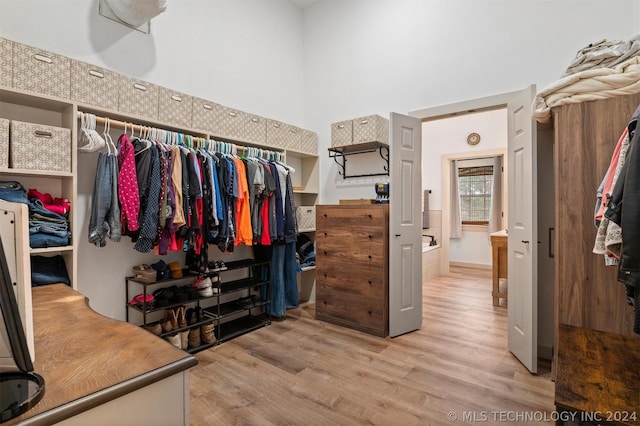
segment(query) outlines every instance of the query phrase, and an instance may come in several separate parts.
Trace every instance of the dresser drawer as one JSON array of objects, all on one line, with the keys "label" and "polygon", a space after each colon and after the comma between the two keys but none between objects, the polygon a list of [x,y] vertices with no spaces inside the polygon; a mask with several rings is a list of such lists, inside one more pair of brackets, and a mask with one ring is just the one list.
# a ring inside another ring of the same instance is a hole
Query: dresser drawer
[{"label": "dresser drawer", "polygon": [[331,147],[339,147],[351,145],[353,142],[353,120],[349,120],[345,121],[337,122],[331,124]]},{"label": "dresser drawer", "polygon": [[372,142],[380,142],[388,145],[389,141],[389,120],[378,115],[371,115],[359,118],[353,120],[353,144]]},{"label": "dresser drawer", "polygon": [[248,114],[242,111],[223,106],[217,106],[216,111],[216,121],[219,126],[216,130],[215,136],[234,141],[242,141],[244,134],[244,125],[247,120]]},{"label": "dresser drawer", "polygon": [[384,268],[377,267],[365,267],[358,265],[346,268],[336,267],[336,265],[328,265],[324,267],[317,265],[316,270],[317,290],[317,294],[322,294],[328,290],[339,290],[350,295],[359,295],[379,300],[386,300],[388,297],[387,277]]},{"label": "dresser drawer", "polygon": [[386,262],[386,256],[381,243],[377,244],[377,250],[366,250],[367,247],[360,247],[354,244],[349,243],[343,244],[339,242],[331,242],[325,243],[316,239],[316,265],[332,264],[331,265],[344,270],[360,268],[375,268],[382,269],[383,262]]},{"label": "dresser drawer", "polygon": [[123,76],[120,82],[120,86],[118,104],[118,110],[125,113],[153,119],[158,119],[159,87],[148,82]]},{"label": "dresser drawer", "polygon": [[219,127],[217,121],[219,118],[217,117],[216,110],[223,107],[221,105],[202,99],[194,97],[192,100],[192,127],[195,129],[204,131],[212,134],[216,134]]},{"label": "dresser drawer", "polygon": [[115,72],[86,63],[74,60],[71,61],[71,99],[76,102],[103,107],[114,110],[118,110],[118,99],[119,87],[121,75]]},{"label": "dresser drawer", "polygon": [[359,226],[382,226],[385,215],[383,205],[373,206],[369,205],[355,206],[348,206],[322,205],[317,207],[317,212],[316,223],[318,228],[342,226],[346,227]]},{"label": "dresser drawer", "polygon": [[364,296],[348,294],[338,290],[327,290],[316,296],[316,319],[347,326],[359,330],[384,337],[388,334],[388,306],[381,302]]},{"label": "dresser drawer", "polygon": [[330,227],[325,225],[316,235],[316,240],[323,243],[333,241],[341,242],[348,241],[352,241],[356,244],[361,245],[370,243],[375,244],[384,240],[386,233],[383,228],[383,224],[377,223],[368,226],[362,226],[358,225],[346,227],[338,226]]},{"label": "dresser drawer", "polygon": [[193,127],[192,126],[193,98],[191,96],[162,87],[160,87],[159,90],[158,117],[159,121],[189,128]]},{"label": "dresser drawer", "polygon": [[256,115],[247,114],[245,118],[244,127],[244,133],[243,140],[247,142],[263,145],[265,146],[267,137],[266,135],[267,129],[267,119]]},{"label": "dresser drawer", "polygon": [[70,60],[69,58],[29,46],[14,42],[13,45],[13,87],[19,89],[59,98],[69,99],[70,95]]},{"label": "dresser drawer", "polygon": [[13,42],[9,40],[0,37],[0,85],[8,87],[12,85],[13,63]]}]

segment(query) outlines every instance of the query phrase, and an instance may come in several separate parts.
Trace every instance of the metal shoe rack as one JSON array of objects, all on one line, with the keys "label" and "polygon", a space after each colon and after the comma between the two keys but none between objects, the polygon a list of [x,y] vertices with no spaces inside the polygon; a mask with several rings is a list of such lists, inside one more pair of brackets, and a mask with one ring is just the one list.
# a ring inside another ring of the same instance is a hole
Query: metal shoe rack
[{"label": "metal shoe rack", "polygon": [[[162,312],[182,306],[200,306],[204,315],[204,320],[160,334],[160,338],[214,321],[216,341],[185,350],[190,353],[195,353],[270,324],[271,318],[268,306],[271,298],[270,261],[247,259],[227,262],[224,267],[210,271],[206,275],[213,279],[213,295],[172,303],[160,307],[129,303],[130,299],[139,293],[146,295],[164,287],[192,285],[199,275],[187,275],[177,279],[169,279],[148,283],[139,282],[132,277],[126,277],[127,322],[139,323],[141,316],[142,328],[163,320]],[[244,277],[225,281],[225,276],[233,276],[240,274]],[[130,315],[131,310],[138,315]]]}]

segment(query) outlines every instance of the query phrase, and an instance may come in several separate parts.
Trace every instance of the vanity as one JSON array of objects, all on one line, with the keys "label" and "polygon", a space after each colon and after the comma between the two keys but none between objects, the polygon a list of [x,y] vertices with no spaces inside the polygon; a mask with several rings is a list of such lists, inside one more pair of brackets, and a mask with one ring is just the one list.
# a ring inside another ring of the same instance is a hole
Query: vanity
[{"label": "vanity", "polygon": [[27,412],[6,422],[2,426],[46,424],[79,425],[139,425],[143,424],[166,425],[189,425],[189,368],[197,364],[196,358],[137,326],[100,315],[91,309],[85,296],[62,283],[32,288],[33,323],[35,352],[34,371],[45,379],[45,392],[43,398]]}]

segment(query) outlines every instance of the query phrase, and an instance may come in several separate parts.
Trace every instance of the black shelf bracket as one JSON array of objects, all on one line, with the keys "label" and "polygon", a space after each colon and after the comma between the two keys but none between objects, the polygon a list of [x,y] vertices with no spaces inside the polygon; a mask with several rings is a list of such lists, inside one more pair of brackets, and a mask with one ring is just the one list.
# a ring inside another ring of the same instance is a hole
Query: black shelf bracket
[{"label": "black shelf bracket", "polygon": [[[368,142],[370,143],[352,145],[343,147],[337,147],[329,148],[329,157],[334,159],[339,168],[338,174],[344,178],[353,178],[377,176],[389,176],[390,169],[389,164],[389,149],[388,145],[376,142]],[[347,157],[350,155],[369,153],[377,151],[384,161],[383,172],[379,173],[375,173],[352,175],[348,175],[346,169]]]}]

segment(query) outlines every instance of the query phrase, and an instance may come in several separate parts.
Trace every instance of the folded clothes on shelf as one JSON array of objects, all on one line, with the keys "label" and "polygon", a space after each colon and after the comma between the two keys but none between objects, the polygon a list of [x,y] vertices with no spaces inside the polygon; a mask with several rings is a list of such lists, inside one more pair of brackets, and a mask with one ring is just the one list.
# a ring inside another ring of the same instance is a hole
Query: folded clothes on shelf
[{"label": "folded clothes on shelf", "polygon": [[71,285],[63,255],[57,255],[49,257],[45,256],[33,255],[31,258],[31,277],[32,287],[51,284],[60,283]]}]

